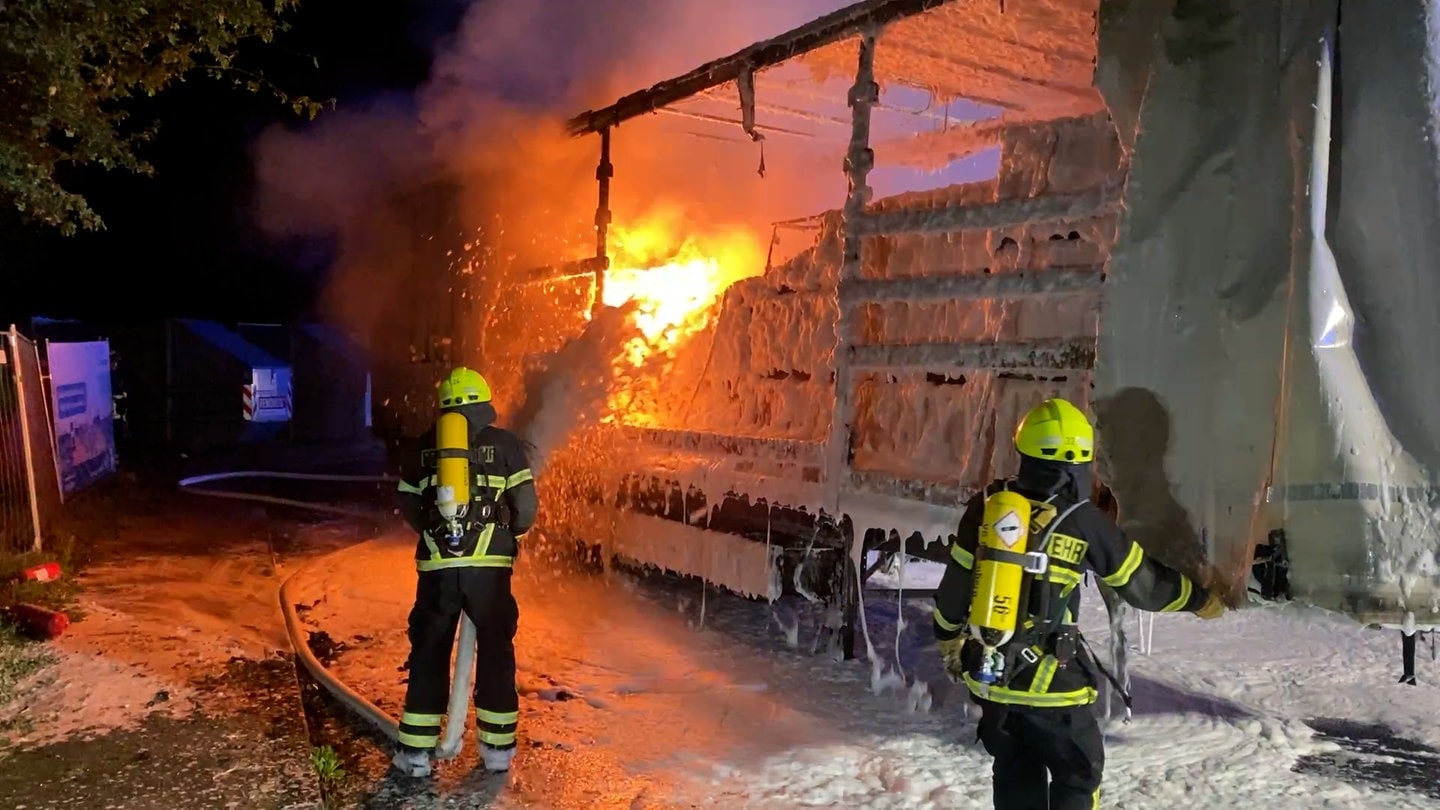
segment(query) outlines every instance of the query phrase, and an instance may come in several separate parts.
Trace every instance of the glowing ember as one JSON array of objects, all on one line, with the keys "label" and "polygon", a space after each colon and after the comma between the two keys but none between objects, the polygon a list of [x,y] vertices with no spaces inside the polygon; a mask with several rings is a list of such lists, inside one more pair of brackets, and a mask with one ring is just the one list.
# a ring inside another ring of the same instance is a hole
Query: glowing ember
[{"label": "glowing ember", "polygon": [[706,326],[711,308],[733,282],[763,272],[763,259],[756,241],[748,232],[729,232],[709,238],[677,240],[661,219],[633,229],[614,228],[611,232],[614,259],[604,281],[603,304],[616,307],[633,301],[637,307],[636,325],[644,337],[635,339],[626,349],[627,359],[637,367],[657,351],[669,355],[686,339]]}]

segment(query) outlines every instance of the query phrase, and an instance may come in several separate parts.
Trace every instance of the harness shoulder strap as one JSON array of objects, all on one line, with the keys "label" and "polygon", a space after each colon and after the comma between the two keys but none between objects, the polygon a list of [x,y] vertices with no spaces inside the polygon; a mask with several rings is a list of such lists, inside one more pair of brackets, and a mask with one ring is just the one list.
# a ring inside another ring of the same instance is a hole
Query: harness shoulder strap
[{"label": "harness shoulder strap", "polygon": [[[1044,529],[1043,540],[1040,550],[1048,554],[1050,545],[1054,534],[1060,525],[1074,512],[1089,501],[1087,497],[1073,504],[1048,522]],[[1051,512],[1055,511],[1047,499],[1045,504]]]},{"label": "harness shoulder strap", "polygon": [[[1048,636],[1062,622],[1064,601],[1060,600],[1058,608],[1050,606],[1051,588],[1041,587],[1041,608],[1037,611],[1035,629],[1041,638]],[[1060,525],[1073,513],[1089,500],[1081,499],[1056,516],[1046,527],[1039,551],[1048,557],[1055,533]]]},{"label": "harness shoulder strap", "polygon": [[[1063,618],[1064,601],[1059,602],[1060,609],[1052,609],[1048,583],[1040,581],[1040,608],[1034,615],[1035,619],[1031,628],[1018,631],[1008,645],[1005,683],[1010,683],[1019,675],[1039,662],[1038,656],[1021,654],[1031,649],[1033,643],[1041,643],[1052,634]],[[1037,521],[1032,519],[1032,526],[1037,529],[1043,526],[1041,540],[1037,550],[1048,558],[1049,549],[1055,533],[1064,520],[1089,500],[1083,499],[1059,513],[1051,503],[1055,495],[1042,502],[1031,501],[1039,506],[1043,516],[1038,521],[1042,526],[1034,526]],[[1040,575],[1027,572],[1023,576],[1021,604],[1028,606],[1030,590]]]}]

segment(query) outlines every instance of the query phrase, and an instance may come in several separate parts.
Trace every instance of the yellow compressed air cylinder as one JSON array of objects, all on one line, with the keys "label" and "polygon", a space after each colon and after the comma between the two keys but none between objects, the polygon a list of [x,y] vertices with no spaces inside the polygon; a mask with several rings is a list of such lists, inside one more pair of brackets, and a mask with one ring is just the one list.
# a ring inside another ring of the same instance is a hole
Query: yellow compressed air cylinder
[{"label": "yellow compressed air cylinder", "polygon": [[468,440],[468,422],[462,414],[454,411],[443,413],[439,418],[436,431],[437,467],[437,486],[436,501],[440,512],[446,520],[453,520],[471,502],[471,477]]},{"label": "yellow compressed air cylinder", "polygon": [[[1021,603],[1025,569],[1020,563],[986,558],[983,553],[976,556],[969,627],[971,635],[987,647],[993,648],[1004,644],[1013,636],[1018,618],[1024,609]],[[979,549],[987,548],[1019,554],[1026,554],[1031,516],[1031,503],[1019,493],[1003,490],[990,495],[985,501],[982,521],[979,531]]]}]

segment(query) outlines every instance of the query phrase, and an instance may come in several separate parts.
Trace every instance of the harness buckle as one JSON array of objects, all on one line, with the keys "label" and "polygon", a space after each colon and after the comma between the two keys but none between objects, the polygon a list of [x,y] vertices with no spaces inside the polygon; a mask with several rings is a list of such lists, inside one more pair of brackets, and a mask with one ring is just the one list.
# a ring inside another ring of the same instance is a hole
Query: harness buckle
[{"label": "harness buckle", "polygon": [[1040,655],[1034,651],[1033,647],[1027,646],[1021,649],[1018,656],[1028,664],[1033,665],[1039,661]]},{"label": "harness buckle", "polygon": [[1024,554],[1025,560],[1023,567],[1025,572],[1031,574],[1038,575],[1046,573],[1049,566],[1049,559],[1047,554],[1043,552],[1028,552]]}]

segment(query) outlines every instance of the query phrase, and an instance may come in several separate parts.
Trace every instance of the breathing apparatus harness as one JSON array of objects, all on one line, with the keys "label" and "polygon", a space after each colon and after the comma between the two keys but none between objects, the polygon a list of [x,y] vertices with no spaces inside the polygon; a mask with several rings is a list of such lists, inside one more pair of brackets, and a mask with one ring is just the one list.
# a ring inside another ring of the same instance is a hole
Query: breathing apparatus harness
[{"label": "breathing apparatus harness", "polygon": [[[974,565],[975,574],[968,630],[971,637],[979,645],[979,656],[970,656],[967,669],[978,684],[1006,686],[1040,660],[1044,650],[1035,643],[1045,644],[1056,635],[1054,655],[1063,666],[1073,656],[1076,642],[1073,625],[1062,626],[1067,600],[1052,601],[1049,583],[1041,582],[1035,623],[1029,621],[1032,587],[1050,569],[1050,545],[1057,526],[1089,499],[1083,499],[1059,513],[1052,503],[1056,495],[1037,502],[1011,490],[1008,481],[986,498]],[[1037,550],[1029,550],[1027,542],[1032,531],[1043,531]]]},{"label": "breathing apparatus harness", "polygon": [[[1053,504],[1056,494],[1037,502],[1009,489],[1012,481],[1005,481],[1001,489],[986,497],[974,564],[975,573],[968,628],[973,654],[966,656],[965,667],[972,679],[984,689],[994,685],[1006,689],[1017,677],[1039,663],[1044,654],[1051,654],[1060,668],[1075,660],[1093,676],[1102,674],[1122,698],[1129,714],[1131,698],[1116,677],[1101,665],[1076,625],[1064,621],[1071,598],[1053,599],[1052,594],[1058,586],[1052,581],[1041,581],[1034,621],[1029,621],[1032,587],[1050,568],[1050,551],[1054,533],[1067,517],[1089,501],[1086,497],[1060,512]],[[1043,531],[1036,551],[1027,549],[1031,531]]]},{"label": "breathing apparatus harness", "polygon": [[440,519],[430,521],[429,533],[446,556],[457,557],[473,553],[475,543],[486,524],[508,525],[510,518],[505,502],[501,497],[502,489],[488,484],[495,477],[490,474],[489,463],[494,461],[478,448],[470,447],[469,423],[464,414],[457,411],[447,411],[442,413],[436,424],[436,448],[422,450],[422,466],[436,470],[435,501],[429,506]]}]

